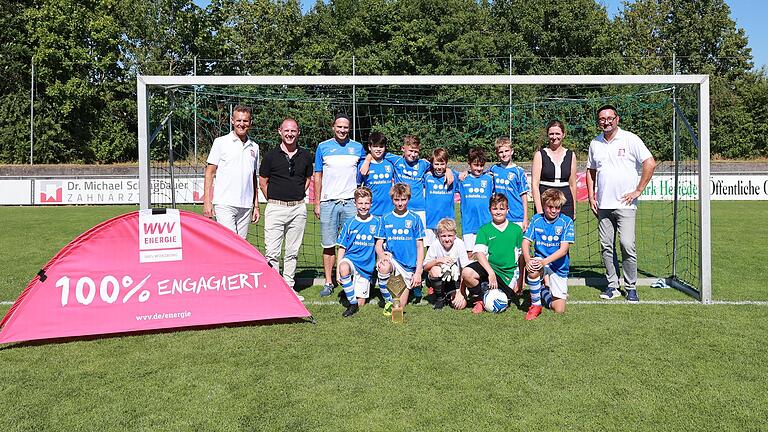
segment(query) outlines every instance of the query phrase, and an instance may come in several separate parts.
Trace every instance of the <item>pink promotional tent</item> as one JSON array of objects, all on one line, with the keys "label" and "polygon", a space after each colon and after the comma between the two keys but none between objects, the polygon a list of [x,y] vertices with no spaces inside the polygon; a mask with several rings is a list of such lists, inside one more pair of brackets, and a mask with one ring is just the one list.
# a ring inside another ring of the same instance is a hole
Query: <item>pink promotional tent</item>
[{"label": "pink promotional tent", "polygon": [[21,294],[0,323],[0,343],[45,339],[153,330],[158,329],[277,319],[311,317],[309,312],[280,276],[251,244],[217,223],[194,213],[176,210],[145,210],[116,217],[94,227],[74,239],[49,261]]}]

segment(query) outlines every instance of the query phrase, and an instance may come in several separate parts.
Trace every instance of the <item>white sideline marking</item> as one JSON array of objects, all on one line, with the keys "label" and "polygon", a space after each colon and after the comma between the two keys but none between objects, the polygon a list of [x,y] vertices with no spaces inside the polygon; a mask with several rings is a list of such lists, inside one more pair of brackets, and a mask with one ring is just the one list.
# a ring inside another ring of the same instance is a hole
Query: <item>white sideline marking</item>
[{"label": "white sideline marking", "polygon": [[[768,306],[768,301],[714,301],[708,305],[705,305],[698,301],[694,300],[650,300],[646,301],[642,300],[637,304],[631,304],[625,301],[597,300],[577,300],[568,302],[569,305],[630,305],[634,306],[642,304],[661,305],[699,305],[704,306],[715,305],[736,305],[743,306],[747,305],[762,306]],[[341,305],[338,301],[322,301],[316,300],[310,301],[304,300],[304,305],[321,306]],[[420,304],[415,305],[409,304],[408,307],[412,307],[433,306],[423,300]]]},{"label": "white sideline marking", "polygon": [[[643,300],[638,304],[667,305],[698,305],[707,306],[696,300]],[[630,305],[627,301],[595,300],[577,300],[568,302],[569,305]],[[733,305],[744,306],[748,305],[759,306],[768,306],[768,301],[712,301],[709,305]],[[341,305],[336,301],[306,301],[302,302],[306,305],[320,306]],[[15,301],[0,301],[0,305],[7,306],[13,305]],[[427,302],[423,302],[417,305],[408,305],[412,307],[432,306]]]}]

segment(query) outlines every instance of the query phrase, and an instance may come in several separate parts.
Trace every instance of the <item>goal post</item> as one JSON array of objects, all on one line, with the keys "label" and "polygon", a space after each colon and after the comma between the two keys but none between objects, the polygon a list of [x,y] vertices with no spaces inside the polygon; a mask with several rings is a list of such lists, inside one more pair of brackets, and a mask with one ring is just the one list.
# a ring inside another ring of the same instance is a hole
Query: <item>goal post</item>
[{"label": "goal post", "polygon": [[[150,103],[152,89],[171,89],[177,87],[201,87],[205,86],[228,87],[268,87],[277,89],[291,87],[343,87],[355,90],[358,95],[367,87],[400,86],[509,86],[509,96],[511,100],[513,86],[608,86],[685,85],[697,87],[697,109],[695,145],[698,154],[696,175],[698,181],[697,214],[698,244],[690,259],[697,260],[698,280],[687,283],[678,280],[675,274],[659,275],[678,288],[689,292],[705,304],[712,301],[711,282],[710,178],[710,100],[708,75],[473,75],[365,76],[361,75],[313,76],[157,76],[138,75],[137,80],[137,96],[140,206],[143,210],[152,207],[152,183],[150,146],[154,128],[158,128],[160,124],[151,124]],[[355,119],[361,110],[352,103]],[[170,141],[173,133],[169,126],[168,136]],[[510,107],[510,127],[511,131],[512,112]],[[682,111],[673,115],[683,116]],[[194,94],[197,102],[197,90]]]}]

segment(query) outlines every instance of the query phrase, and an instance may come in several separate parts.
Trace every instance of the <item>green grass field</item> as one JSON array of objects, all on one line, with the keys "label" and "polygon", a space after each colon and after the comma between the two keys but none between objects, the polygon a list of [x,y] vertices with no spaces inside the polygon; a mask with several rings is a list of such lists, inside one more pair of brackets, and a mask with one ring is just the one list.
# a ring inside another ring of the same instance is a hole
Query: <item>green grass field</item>
[{"label": "green grass field", "polygon": [[[678,291],[640,288],[642,304],[577,302],[598,299],[595,287],[572,287],[574,302],[563,317],[546,313],[536,321],[526,323],[520,310],[474,316],[467,311],[434,311],[424,306],[408,306],[405,326],[391,325],[374,304],[349,319],[341,319],[342,306],[317,303],[319,286],[301,291],[318,323],[235,326],[43,344],[11,345],[0,349],[0,430],[225,430],[584,430],[765,430],[768,416],[768,376],[762,366],[768,359],[768,305],[649,304],[648,300],[692,300]],[[106,218],[135,209],[131,207],[0,207],[4,229],[0,239],[0,301],[14,300],[37,270],[73,237]],[[713,202],[713,296],[716,301],[767,301],[764,233],[768,231],[764,202]]]}]

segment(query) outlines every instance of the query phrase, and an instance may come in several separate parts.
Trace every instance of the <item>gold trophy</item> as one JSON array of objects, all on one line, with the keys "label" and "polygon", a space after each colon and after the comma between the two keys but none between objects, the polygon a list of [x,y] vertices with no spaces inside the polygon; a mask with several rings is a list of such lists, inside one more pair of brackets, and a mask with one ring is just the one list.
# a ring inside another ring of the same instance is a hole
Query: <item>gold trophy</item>
[{"label": "gold trophy", "polygon": [[404,323],[403,307],[400,301],[400,297],[406,288],[406,284],[404,278],[398,274],[389,278],[387,284],[387,288],[393,297],[393,307],[391,316],[393,323]]}]

